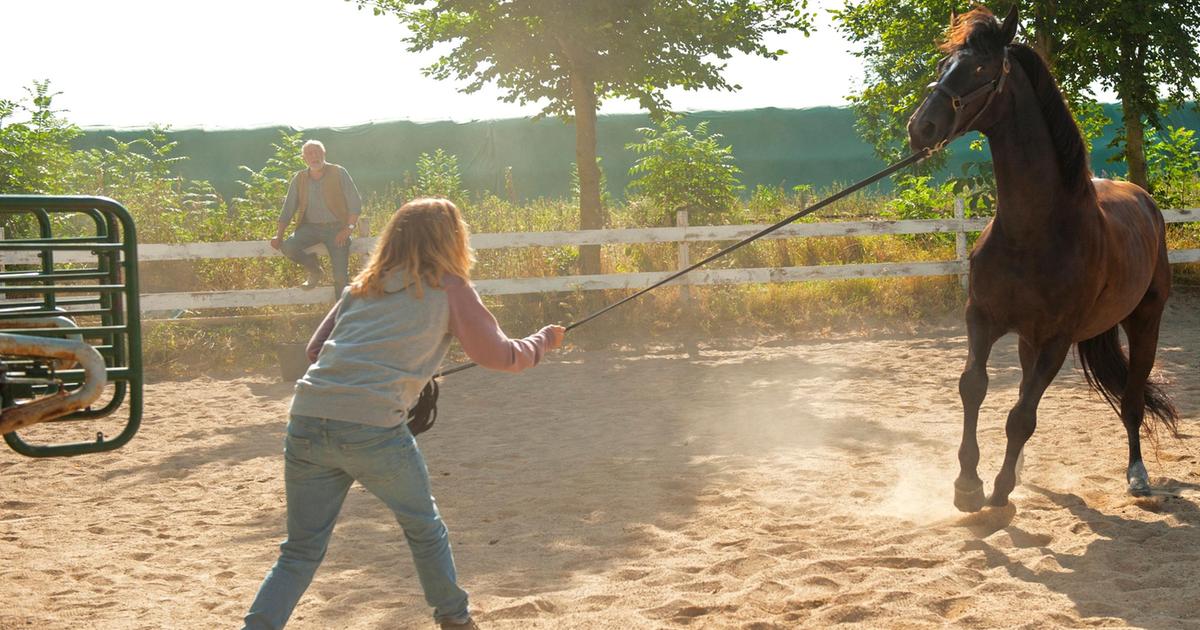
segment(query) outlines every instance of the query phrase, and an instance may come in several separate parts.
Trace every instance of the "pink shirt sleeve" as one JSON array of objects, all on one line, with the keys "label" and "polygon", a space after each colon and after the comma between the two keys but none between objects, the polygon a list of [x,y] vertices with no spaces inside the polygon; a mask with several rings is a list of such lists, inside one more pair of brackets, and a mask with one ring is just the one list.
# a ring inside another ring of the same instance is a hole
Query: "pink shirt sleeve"
[{"label": "pink shirt sleeve", "polygon": [[310,363],[316,362],[323,344],[328,338],[336,321],[336,318],[341,305],[340,299],[331,309],[320,324],[309,341],[306,347],[306,354]]},{"label": "pink shirt sleeve", "polygon": [[471,360],[486,368],[514,372],[518,372],[536,365],[545,353],[550,337],[547,327],[528,337],[514,340],[507,337],[492,314],[486,307],[473,287],[463,279],[456,276],[447,275],[443,282],[448,297],[450,317],[449,322],[450,333],[456,337]]}]

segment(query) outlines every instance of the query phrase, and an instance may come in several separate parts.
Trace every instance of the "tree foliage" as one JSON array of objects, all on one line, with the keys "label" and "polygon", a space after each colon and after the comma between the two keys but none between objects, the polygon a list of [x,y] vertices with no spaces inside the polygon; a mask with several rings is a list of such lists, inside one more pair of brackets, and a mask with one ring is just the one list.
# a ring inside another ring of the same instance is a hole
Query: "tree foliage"
[{"label": "tree foliage", "polygon": [[1200,150],[1197,146],[1195,130],[1169,126],[1161,133],[1152,129],[1147,135],[1146,157],[1150,179],[1159,206],[1165,208],[1182,208],[1195,205],[1200,198]]},{"label": "tree foliage", "polygon": [[[806,34],[811,23],[805,0],[584,0],[349,0],[378,14],[394,14],[408,26],[410,50],[420,53],[448,43],[451,49],[425,70],[430,77],[467,81],[463,91],[473,92],[492,82],[504,91],[503,101],[541,104],[543,114],[573,119],[576,127],[576,155],[580,192],[580,226],[585,229],[605,226],[596,155],[596,112],[605,99],[629,97],[657,115],[670,109],[666,88],[737,90],[722,76],[726,62],[735,52],[775,59],[785,51],[769,49],[762,41],[766,35],[801,28]],[[585,273],[599,272],[599,249],[589,246],[581,257]]]},{"label": "tree foliage", "polygon": [[61,111],[53,108],[53,100],[59,93],[51,92],[48,81],[37,81],[27,90],[27,97],[16,101],[0,98],[0,193],[17,194],[51,194],[65,192],[63,174],[67,172],[73,159],[70,142],[81,133],[80,129],[60,115]]},{"label": "tree foliage", "polygon": [[1088,46],[1070,51],[1071,73],[1078,75],[1077,82],[1089,84],[1095,81],[1118,94],[1122,103],[1123,128],[1116,140],[1129,167],[1129,179],[1143,186],[1152,183],[1146,169],[1145,136],[1147,128],[1163,129],[1159,113],[1162,101],[1179,107],[1188,99],[1200,98],[1200,2],[1189,0],[1165,2],[1161,0],[1112,0],[1107,2],[1083,2],[1090,10],[1077,16],[1082,22],[1079,31],[1086,31]]},{"label": "tree foliage", "polygon": [[[1187,96],[1195,96],[1200,67],[1197,45],[1200,38],[1200,3],[1153,0],[1117,0],[1109,3],[1090,0],[1055,0],[1024,3],[1021,7],[1022,33],[1050,65],[1087,140],[1095,139],[1106,122],[1091,89],[1096,84],[1115,90],[1122,102],[1125,132],[1118,139],[1134,181],[1146,186],[1142,140],[1145,124],[1157,126],[1160,94],[1179,105]],[[834,12],[839,30],[860,47],[855,54],[864,60],[864,86],[849,98],[859,118],[858,128],[882,158],[893,159],[904,153],[905,122],[924,95],[923,86],[934,78],[939,53],[934,45],[945,29],[952,10],[966,10],[965,4],[954,0],[847,0],[843,8]],[[984,3],[1002,16],[1012,3],[993,1]]]}]

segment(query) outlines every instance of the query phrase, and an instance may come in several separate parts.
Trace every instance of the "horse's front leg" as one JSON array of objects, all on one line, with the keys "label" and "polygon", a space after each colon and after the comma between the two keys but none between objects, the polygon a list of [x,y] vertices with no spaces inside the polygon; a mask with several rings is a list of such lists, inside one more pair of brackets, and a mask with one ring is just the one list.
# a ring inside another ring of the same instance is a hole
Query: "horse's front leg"
[{"label": "horse's front leg", "polygon": [[1026,345],[1023,349],[1032,359],[1032,373],[1028,373],[1029,367],[1024,367],[1018,401],[1009,414],[1006,425],[1007,444],[1004,462],[994,482],[993,493],[988,501],[989,505],[996,507],[1007,505],[1009,496],[1015,486],[1017,462],[1026,443],[1035,431],[1037,422],[1037,408],[1045,391],[1060,369],[1071,346],[1070,337],[1049,340],[1039,347],[1035,345]]},{"label": "horse's front leg", "polygon": [[985,501],[982,481],[978,475],[977,468],[980,456],[976,433],[980,408],[986,396],[988,385],[988,377],[986,366],[992,347],[1002,333],[997,332],[978,308],[968,303],[966,314],[968,345],[968,357],[959,381],[959,391],[964,410],[963,431],[958,456],[960,464],[960,473],[954,484],[955,490],[954,504],[960,511],[969,512],[979,511]]}]

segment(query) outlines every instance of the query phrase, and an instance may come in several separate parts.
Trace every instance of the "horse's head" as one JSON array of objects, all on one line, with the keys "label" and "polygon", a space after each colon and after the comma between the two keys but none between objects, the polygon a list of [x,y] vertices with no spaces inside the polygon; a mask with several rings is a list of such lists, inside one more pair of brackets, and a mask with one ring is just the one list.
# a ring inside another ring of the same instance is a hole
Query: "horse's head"
[{"label": "horse's head", "polygon": [[1000,117],[999,108],[991,106],[1004,88],[1010,67],[1007,48],[1014,38],[1018,22],[1018,11],[1015,3],[1001,24],[987,8],[980,7],[960,16],[952,16],[948,38],[940,49],[947,54],[938,64],[938,80],[930,85],[931,91],[909,120],[907,128],[911,147],[915,150],[939,147],[967,131],[983,129]]}]

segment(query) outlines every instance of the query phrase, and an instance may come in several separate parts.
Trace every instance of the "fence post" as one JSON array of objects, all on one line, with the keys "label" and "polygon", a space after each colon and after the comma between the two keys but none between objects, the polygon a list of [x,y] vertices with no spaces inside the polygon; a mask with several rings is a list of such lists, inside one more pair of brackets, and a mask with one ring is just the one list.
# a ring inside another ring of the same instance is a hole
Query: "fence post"
[{"label": "fence post", "polygon": [[[682,270],[690,265],[690,258],[689,243],[682,239],[678,244],[678,253],[677,270]],[[685,208],[676,211],[676,227],[688,228],[689,223],[689,215],[687,209]],[[689,306],[690,298],[690,289],[688,279],[686,276],[681,279],[681,297],[684,303],[685,308]]]},{"label": "fence post", "polygon": [[969,291],[969,275],[965,271],[968,258],[966,233],[965,228],[965,206],[963,198],[956,198],[954,205],[954,216],[958,223],[956,231],[955,246],[956,260],[963,264],[964,272],[959,274],[959,282],[964,291]]},{"label": "fence post", "polygon": [[[679,288],[680,292],[681,307],[685,312],[692,311],[692,298],[690,288],[690,280],[687,275],[677,280],[681,283]],[[684,348],[688,358],[698,358],[700,354],[697,342],[691,328],[684,327]],[[677,269],[681,270],[691,265],[690,258],[689,243],[685,240],[680,240],[678,244],[678,254]],[[676,227],[687,228],[689,224],[689,215],[686,207],[676,211]],[[684,321],[692,321],[685,317]]]},{"label": "fence post", "polygon": [[[0,241],[5,240],[5,234],[4,227],[0,226]],[[2,260],[0,260],[0,275],[5,271],[5,266]],[[0,291],[0,300],[6,300],[6,294]]]}]

